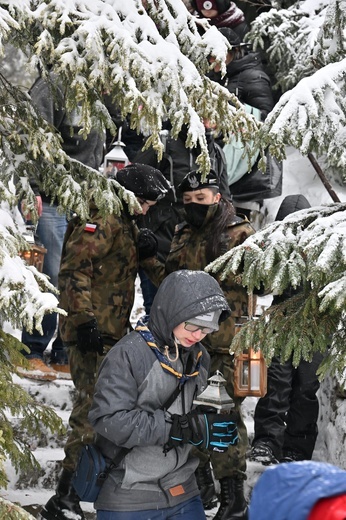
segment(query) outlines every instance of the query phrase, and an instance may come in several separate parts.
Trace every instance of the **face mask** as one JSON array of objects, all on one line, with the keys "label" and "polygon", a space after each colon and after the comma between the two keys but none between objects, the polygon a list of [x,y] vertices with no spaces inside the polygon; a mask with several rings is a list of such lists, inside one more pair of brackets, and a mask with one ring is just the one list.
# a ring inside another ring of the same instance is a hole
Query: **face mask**
[{"label": "face mask", "polygon": [[186,221],[192,226],[196,228],[201,228],[205,221],[208,213],[209,209],[215,207],[216,211],[218,204],[212,204],[210,205],[194,203],[190,203],[184,205],[185,217]]}]

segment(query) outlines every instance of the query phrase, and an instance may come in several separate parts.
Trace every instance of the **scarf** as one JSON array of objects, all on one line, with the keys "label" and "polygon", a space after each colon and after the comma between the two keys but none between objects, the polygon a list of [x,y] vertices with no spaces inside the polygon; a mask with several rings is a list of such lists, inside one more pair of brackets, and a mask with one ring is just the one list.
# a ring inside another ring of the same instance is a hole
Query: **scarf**
[{"label": "scarf", "polygon": [[214,25],[218,27],[228,27],[233,28],[245,21],[245,17],[243,11],[240,9],[232,1],[230,8],[225,12],[209,20],[210,25]]},{"label": "scarf", "polygon": [[136,325],[135,330],[141,335],[148,345],[152,350],[156,356],[160,364],[164,371],[174,376],[179,380],[179,384],[182,385],[187,381],[192,378],[198,376],[201,362],[202,358],[202,351],[200,350],[197,355],[196,363],[192,370],[192,372],[188,374],[184,374],[174,369],[170,361],[166,355],[159,349],[151,332],[147,327],[145,317],[143,320],[139,320]]}]

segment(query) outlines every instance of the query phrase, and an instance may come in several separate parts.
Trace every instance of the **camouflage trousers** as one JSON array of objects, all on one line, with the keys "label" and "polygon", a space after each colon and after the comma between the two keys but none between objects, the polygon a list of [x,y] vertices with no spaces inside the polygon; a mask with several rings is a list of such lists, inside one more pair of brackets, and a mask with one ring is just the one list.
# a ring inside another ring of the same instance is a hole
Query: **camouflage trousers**
[{"label": "camouflage trousers", "polygon": [[63,468],[69,471],[74,471],[82,445],[93,442],[95,434],[92,427],[88,421],[88,414],[91,407],[99,366],[104,357],[92,352],[82,355],[75,345],[71,345],[67,348],[71,375],[75,388],[72,411],[69,420],[69,425],[70,429],[64,449],[65,453],[65,457],[62,463]]},{"label": "camouflage trousers", "polygon": [[192,454],[200,459],[200,466],[202,467],[210,461],[212,466],[215,478],[218,480],[227,477],[246,480],[246,452],[248,448],[248,440],[246,427],[242,416],[241,405],[244,398],[234,397],[234,366],[233,357],[228,354],[211,353],[211,361],[210,374],[213,375],[218,369],[222,374],[226,381],[226,389],[229,395],[234,399],[235,409],[239,414],[239,419],[237,424],[239,439],[237,445],[229,447],[226,453],[221,453],[205,450],[193,449]]}]

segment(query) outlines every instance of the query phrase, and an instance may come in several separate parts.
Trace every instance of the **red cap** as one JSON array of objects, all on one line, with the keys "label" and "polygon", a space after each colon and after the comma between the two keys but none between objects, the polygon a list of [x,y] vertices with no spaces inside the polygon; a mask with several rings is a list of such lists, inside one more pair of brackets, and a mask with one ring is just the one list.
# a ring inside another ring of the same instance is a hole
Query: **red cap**
[{"label": "red cap", "polygon": [[313,508],[307,520],[346,520],[346,495],[339,495],[341,496],[331,497],[325,498],[318,501]]}]

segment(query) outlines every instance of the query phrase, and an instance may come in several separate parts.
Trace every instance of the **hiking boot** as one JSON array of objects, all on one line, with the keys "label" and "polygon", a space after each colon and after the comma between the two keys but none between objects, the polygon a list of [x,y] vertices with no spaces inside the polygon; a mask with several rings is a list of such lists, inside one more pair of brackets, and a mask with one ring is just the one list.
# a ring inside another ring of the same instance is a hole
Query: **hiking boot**
[{"label": "hiking boot", "polygon": [[211,467],[209,461],[205,466],[197,468],[195,472],[196,479],[204,509],[207,510],[211,509],[215,507],[217,503],[217,499]]},{"label": "hiking boot", "polygon": [[248,520],[248,508],[247,503],[244,497],[244,481],[242,480],[227,477],[220,480],[220,506],[213,520]]},{"label": "hiking boot", "polygon": [[295,450],[294,450],[286,449],[288,450],[283,450],[283,455],[281,459],[280,458],[280,463],[295,462],[306,460],[306,459],[302,453]]},{"label": "hiking boot", "polygon": [[70,367],[69,364],[65,364],[51,363],[50,365],[53,370],[57,372],[58,376],[56,376],[60,379],[72,380],[71,379]]},{"label": "hiking boot", "polygon": [[27,367],[17,367],[17,373],[22,376],[31,379],[39,380],[44,381],[52,381],[58,378],[58,374],[54,369],[50,367],[40,358],[31,358],[27,359],[28,365]]},{"label": "hiking boot", "polygon": [[42,509],[40,513],[42,519],[47,520],[85,520],[85,517],[79,503],[79,498],[72,485],[73,472],[68,471],[64,469],[59,479],[58,485],[56,490],[56,494],[50,498],[46,505]]},{"label": "hiking boot", "polygon": [[252,447],[250,453],[249,460],[262,463],[264,465],[276,464],[280,461],[275,457],[273,450],[269,444],[264,442],[258,441]]}]

